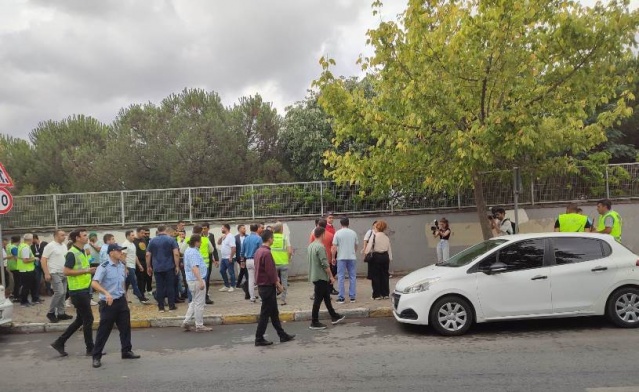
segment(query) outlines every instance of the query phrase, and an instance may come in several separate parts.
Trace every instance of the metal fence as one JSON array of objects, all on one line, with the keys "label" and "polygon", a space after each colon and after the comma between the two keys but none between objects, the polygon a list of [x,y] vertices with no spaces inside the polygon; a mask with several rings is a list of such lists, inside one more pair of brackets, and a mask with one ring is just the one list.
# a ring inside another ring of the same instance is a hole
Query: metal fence
[{"label": "metal fence", "polygon": [[[4,230],[19,230],[70,227],[127,226],[183,220],[191,222],[207,220],[240,220],[318,216],[328,211],[343,213],[385,213],[447,209],[458,209],[475,207],[473,189],[460,189],[456,192],[390,192],[385,196],[365,196],[357,186],[342,185],[332,182],[316,182],[166,189],[39,195],[15,197],[13,210],[0,219]],[[581,167],[571,171],[563,171],[537,176],[532,172],[523,170],[516,187],[512,171],[485,173],[483,186],[487,204],[507,206],[514,204],[514,189],[518,190],[519,205],[529,205],[575,201],[592,201],[606,197],[614,200],[639,198],[639,163],[590,168]]]}]

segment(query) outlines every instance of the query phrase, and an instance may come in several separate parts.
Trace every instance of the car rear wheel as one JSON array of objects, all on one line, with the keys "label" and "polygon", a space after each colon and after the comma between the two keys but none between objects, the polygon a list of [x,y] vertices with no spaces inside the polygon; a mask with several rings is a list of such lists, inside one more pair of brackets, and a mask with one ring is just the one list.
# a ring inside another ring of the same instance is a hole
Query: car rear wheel
[{"label": "car rear wheel", "polygon": [[463,298],[455,296],[447,296],[441,298],[435,302],[429,317],[430,325],[439,333],[446,336],[458,336],[466,333],[474,321],[474,314],[471,306],[468,301]]},{"label": "car rear wheel", "polygon": [[639,327],[639,289],[631,287],[626,287],[618,290],[613,293],[610,298],[607,305],[607,316],[611,322],[620,327],[625,328],[634,328]]}]

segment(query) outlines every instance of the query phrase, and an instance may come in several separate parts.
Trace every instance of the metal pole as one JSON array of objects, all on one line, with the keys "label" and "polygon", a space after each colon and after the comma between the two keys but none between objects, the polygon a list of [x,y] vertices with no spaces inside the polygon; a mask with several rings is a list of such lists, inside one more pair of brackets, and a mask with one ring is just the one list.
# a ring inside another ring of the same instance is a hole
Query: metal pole
[{"label": "metal pole", "polygon": [[192,204],[193,206],[192,199],[192,189],[190,188],[188,188],[188,194],[189,212],[189,222],[192,223],[193,223],[193,211]]},{"label": "metal pole", "polygon": [[[518,229],[519,225],[518,208],[519,184],[519,169],[520,168],[517,167],[513,168],[513,188],[514,202],[514,206],[515,224]],[[512,233],[515,234],[517,233]]]},{"label": "metal pole", "polygon": [[121,198],[121,220],[122,226],[125,226],[125,209],[124,196],[124,192],[122,191],[120,192]]},{"label": "metal pole", "polygon": [[[8,290],[8,287],[7,287],[5,274],[4,259],[0,268],[1,281],[2,285],[5,289],[6,290]],[[2,229],[0,224],[0,238],[2,238]]]},{"label": "metal pole", "polygon": [[606,198],[609,199],[610,199],[610,192],[609,175],[608,166],[606,166],[605,171],[606,189]]},{"label": "metal pole", "polygon": [[58,218],[57,203],[57,199],[56,194],[53,194],[52,196],[53,200],[53,204],[54,218],[55,228],[58,229]]},{"label": "metal pole", "polygon": [[457,201],[458,209],[461,210],[461,193],[460,189],[458,189],[457,196]]},{"label": "metal pole", "polygon": [[324,216],[324,212],[323,197],[323,181],[320,181],[320,216]]},{"label": "metal pole", "polygon": [[533,205],[535,204],[534,193],[534,176],[531,176],[531,204]]},{"label": "metal pole", "polygon": [[251,185],[251,194],[252,212],[252,219],[255,219],[255,198],[254,189],[254,185]]}]

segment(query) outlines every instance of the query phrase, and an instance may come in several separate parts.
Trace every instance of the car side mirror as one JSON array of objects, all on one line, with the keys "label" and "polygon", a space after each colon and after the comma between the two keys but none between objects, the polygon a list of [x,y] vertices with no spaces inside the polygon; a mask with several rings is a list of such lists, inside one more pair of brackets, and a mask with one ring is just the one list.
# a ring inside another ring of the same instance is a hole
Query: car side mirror
[{"label": "car side mirror", "polygon": [[508,270],[508,266],[505,264],[501,262],[497,262],[493,264],[487,269],[483,271],[488,275],[490,275],[497,274],[505,272]]}]

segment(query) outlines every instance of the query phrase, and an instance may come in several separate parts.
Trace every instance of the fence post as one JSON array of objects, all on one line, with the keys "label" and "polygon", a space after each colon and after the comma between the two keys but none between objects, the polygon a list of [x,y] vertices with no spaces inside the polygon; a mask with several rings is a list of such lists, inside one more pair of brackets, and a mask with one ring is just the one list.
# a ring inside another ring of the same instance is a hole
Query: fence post
[{"label": "fence post", "polygon": [[461,191],[458,187],[457,198],[457,205],[459,210],[461,210]]},{"label": "fence post", "polygon": [[531,176],[531,190],[530,188],[531,194],[531,204],[534,205],[535,205],[534,192],[534,176]]},{"label": "fence post", "polygon": [[55,228],[58,229],[58,218],[57,203],[57,199],[56,194],[54,194],[52,195],[53,201],[53,206],[54,218]]},{"label": "fence post", "polygon": [[254,185],[251,185],[251,194],[252,212],[252,218],[254,221],[255,217],[255,200]]},{"label": "fence post", "polygon": [[605,171],[606,189],[606,198],[609,199],[610,199],[610,191],[609,174],[609,169],[608,171],[609,166],[607,165],[606,164]]},{"label": "fence post", "polygon": [[121,207],[121,220],[122,226],[125,226],[125,218],[126,216],[125,211],[124,192],[125,191],[120,191]]},{"label": "fence post", "polygon": [[192,196],[192,188],[188,188],[188,194],[189,212],[189,222],[192,223],[193,223],[193,210],[192,205],[193,207]]},{"label": "fence post", "polygon": [[320,216],[324,216],[324,212],[323,197],[323,181],[320,181]]},{"label": "fence post", "polygon": [[[521,182],[519,167],[513,167],[513,190],[514,212],[515,224],[518,229],[519,223],[518,202]],[[516,232],[512,234],[517,234]]]}]

